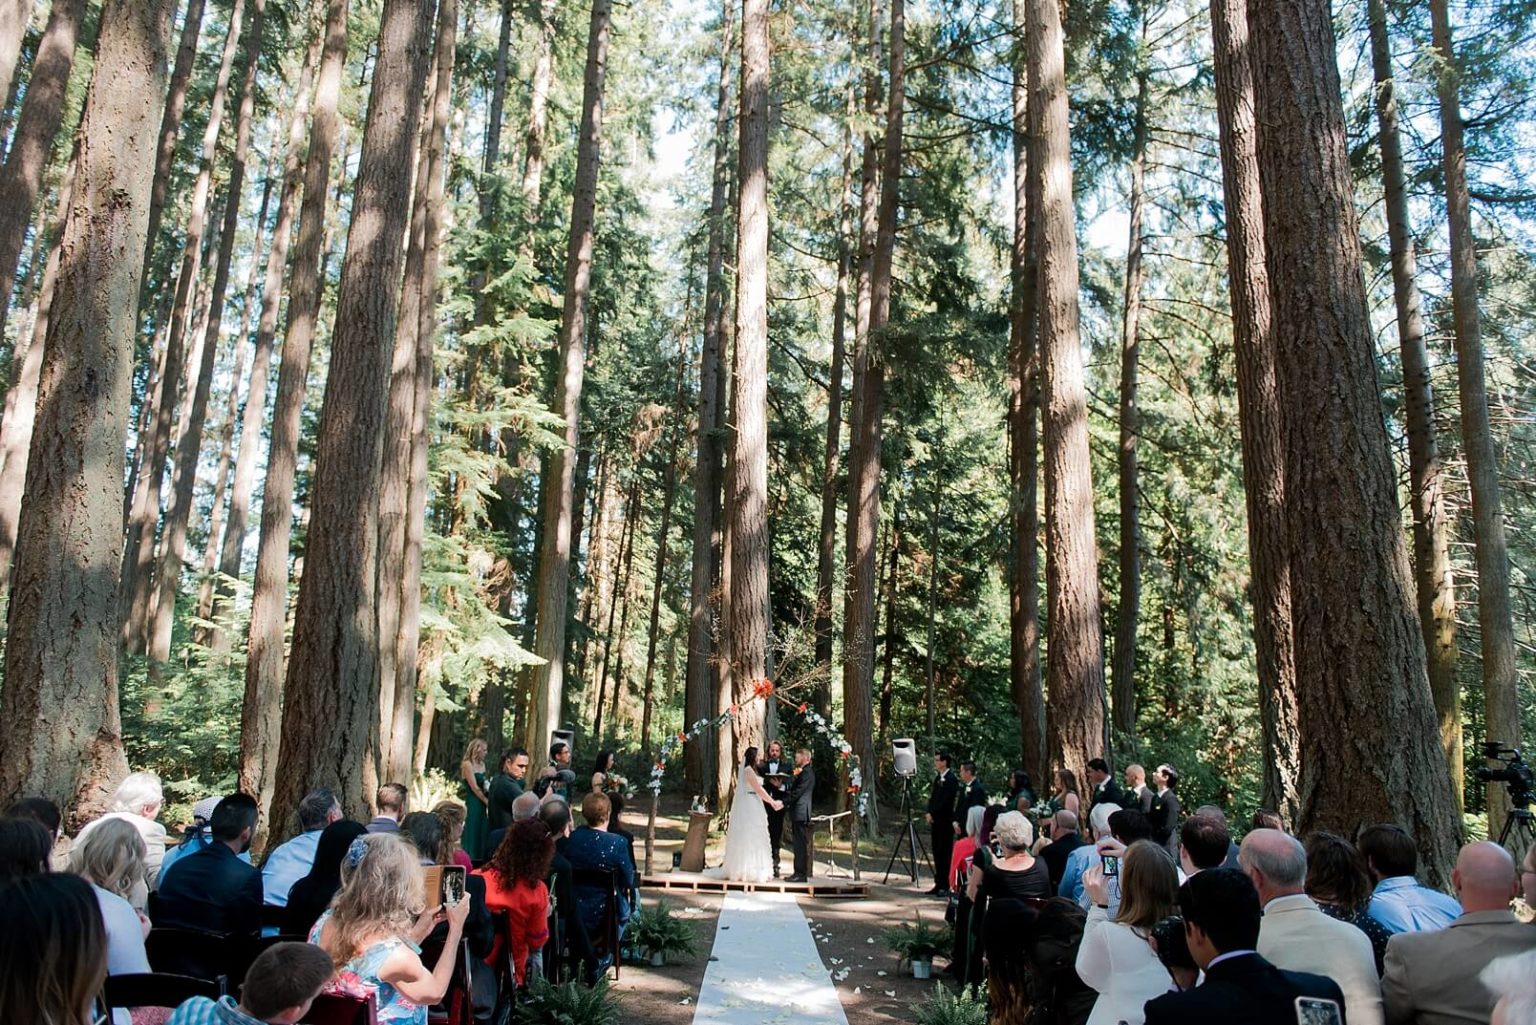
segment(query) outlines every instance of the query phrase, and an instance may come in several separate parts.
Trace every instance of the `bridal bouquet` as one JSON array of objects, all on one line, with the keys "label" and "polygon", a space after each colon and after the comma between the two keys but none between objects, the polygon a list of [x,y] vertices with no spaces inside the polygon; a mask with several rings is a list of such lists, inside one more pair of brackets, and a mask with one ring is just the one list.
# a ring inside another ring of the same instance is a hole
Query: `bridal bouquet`
[{"label": "bridal bouquet", "polygon": [[624,775],[611,772],[605,775],[602,786],[603,793],[618,793],[626,799],[632,798],[635,793],[635,787]]}]

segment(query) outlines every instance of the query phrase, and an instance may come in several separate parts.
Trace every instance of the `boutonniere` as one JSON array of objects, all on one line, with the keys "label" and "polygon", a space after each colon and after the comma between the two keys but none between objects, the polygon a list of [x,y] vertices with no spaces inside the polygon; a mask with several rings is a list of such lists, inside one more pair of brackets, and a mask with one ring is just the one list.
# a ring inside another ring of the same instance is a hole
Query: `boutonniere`
[{"label": "boutonniere", "polygon": [[802,767],[796,766],[792,772],[792,776],[797,777],[801,774]]}]

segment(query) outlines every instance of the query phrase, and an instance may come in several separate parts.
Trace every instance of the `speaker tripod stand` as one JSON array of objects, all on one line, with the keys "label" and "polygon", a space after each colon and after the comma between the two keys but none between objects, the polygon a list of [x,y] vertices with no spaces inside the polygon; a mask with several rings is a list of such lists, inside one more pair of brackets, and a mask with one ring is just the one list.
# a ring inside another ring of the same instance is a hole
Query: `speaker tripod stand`
[{"label": "speaker tripod stand", "polygon": [[[913,776],[905,775],[901,777],[900,815],[904,822],[904,828],[898,836],[886,868],[883,884],[888,883],[894,866],[899,860],[907,871],[912,882],[918,882],[919,853],[932,872],[932,861],[915,826],[915,812],[912,802],[912,790]],[[906,855],[902,854],[905,845]]]}]

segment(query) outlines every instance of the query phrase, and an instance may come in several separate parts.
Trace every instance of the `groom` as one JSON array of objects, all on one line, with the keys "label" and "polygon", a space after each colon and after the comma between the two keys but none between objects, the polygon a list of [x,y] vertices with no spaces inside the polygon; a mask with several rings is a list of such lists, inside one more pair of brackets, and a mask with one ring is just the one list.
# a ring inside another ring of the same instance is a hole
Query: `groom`
[{"label": "groom", "polygon": [[795,754],[795,775],[784,800],[791,820],[794,855],[794,874],[785,881],[803,883],[808,881],[810,862],[809,856],[811,833],[812,800],[815,784],[815,774],[811,762],[811,751],[802,747]]}]

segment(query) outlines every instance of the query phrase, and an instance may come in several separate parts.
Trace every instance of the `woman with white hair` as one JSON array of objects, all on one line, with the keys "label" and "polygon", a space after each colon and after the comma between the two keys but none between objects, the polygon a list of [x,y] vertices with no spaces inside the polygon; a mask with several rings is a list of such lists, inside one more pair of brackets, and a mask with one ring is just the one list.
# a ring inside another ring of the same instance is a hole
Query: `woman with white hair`
[{"label": "woman with white hair", "polygon": [[999,816],[991,834],[993,857],[985,866],[973,865],[967,884],[966,894],[974,903],[980,895],[990,899],[1013,898],[1048,898],[1054,894],[1046,864],[1032,855],[1029,850],[1034,838],[1034,831],[1027,818],[1019,812],[1011,811]]},{"label": "woman with white hair", "polygon": [[1536,1025],[1536,950],[1498,958],[1489,963],[1480,974],[1479,979],[1497,999],[1489,1025]]},{"label": "woman with white hair", "polygon": [[144,771],[130,774],[119,785],[114,793],[109,811],[84,827],[74,841],[76,847],[84,843],[94,829],[104,822],[119,819],[129,822],[139,833],[145,844],[142,877],[133,887],[130,902],[136,911],[144,910],[149,890],[155,888],[165,851],[167,831],[157,820],[163,804],[163,790],[160,778],[154,772]]}]

